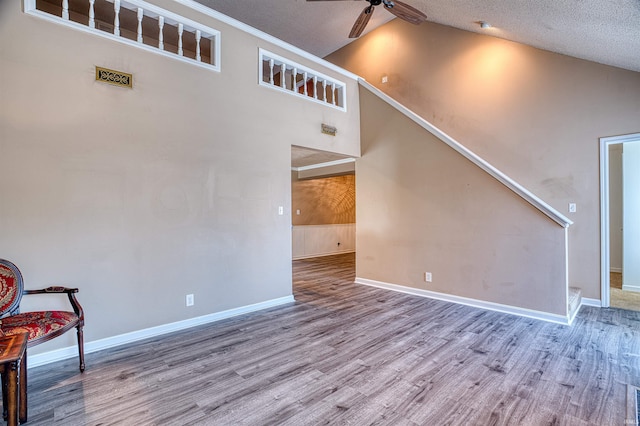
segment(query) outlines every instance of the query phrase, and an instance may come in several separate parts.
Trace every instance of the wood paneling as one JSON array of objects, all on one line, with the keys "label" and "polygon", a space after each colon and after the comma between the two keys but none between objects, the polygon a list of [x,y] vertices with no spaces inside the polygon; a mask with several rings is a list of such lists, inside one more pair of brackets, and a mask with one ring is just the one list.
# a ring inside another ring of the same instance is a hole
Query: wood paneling
[{"label": "wood paneling", "polygon": [[75,359],[30,370],[29,425],[286,425],[329,424],[442,425],[624,425],[626,384],[640,385],[640,314],[624,310],[583,307],[572,327],[563,326],[354,284],[354,258],[353,254],[294,261],[295,303],[89,355],[85,374],[78,374]]},{"label": "wood paneling", "polygon": [[[355,208],[356,204],[355,193],[355,175],[338,176],[306,180],[293,180],[292,185],[292,222],[293,226],[304,225],[343,224],[355,222]],[[300,216],[296,213],[300,209]]]},{"label": "wood paneling", "polygon": [[350,224],[341,224],[306,226],[293,226],[292,231],[292,251],[294,259],[337,254],[351,252],[355,252],[355,235],[356,227],[354,222]]}]

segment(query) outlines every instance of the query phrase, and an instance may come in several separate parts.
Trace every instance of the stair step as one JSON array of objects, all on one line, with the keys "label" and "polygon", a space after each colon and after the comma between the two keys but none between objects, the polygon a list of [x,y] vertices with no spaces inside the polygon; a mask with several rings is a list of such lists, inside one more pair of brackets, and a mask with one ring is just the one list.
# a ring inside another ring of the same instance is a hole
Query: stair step
[{"label": "stair step", "polygon": [[568,304],[568,308],[569,318],[573,318],[580,306],[581,302],[581,289],[574,287],[569,288]]}]

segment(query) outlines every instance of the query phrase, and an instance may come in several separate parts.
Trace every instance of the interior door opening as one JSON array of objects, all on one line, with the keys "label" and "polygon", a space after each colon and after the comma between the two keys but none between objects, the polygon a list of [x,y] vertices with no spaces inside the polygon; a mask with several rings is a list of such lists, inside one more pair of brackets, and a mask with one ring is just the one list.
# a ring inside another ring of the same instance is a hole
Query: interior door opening
[{"label": "interior door opening", "polygon": [[292,256],[294,260],[355,252],[355,159],[333,153],[292,146],[291,206],[292,230]]},{"label": "interior door opening", "polygon": [[640,196],[637,191],[640,180],[640,134],[618,136],[600,139],[601,203],[601,301],[603,307],[616,307],[625,309],[640,310],[640,266],[638,266],[640,257],[640,225],[636,219],[640,214]]}]

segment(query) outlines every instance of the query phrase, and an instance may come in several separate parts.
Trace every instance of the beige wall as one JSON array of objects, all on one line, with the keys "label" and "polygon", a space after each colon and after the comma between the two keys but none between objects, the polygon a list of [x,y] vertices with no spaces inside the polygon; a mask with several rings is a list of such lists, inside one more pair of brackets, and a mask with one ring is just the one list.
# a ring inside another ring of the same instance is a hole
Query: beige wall
[{"label": "beige wall", "polygon": [[622,154],[623,144],[616,144],[609,147],[609,196],[610,248],[610,270],[616,272],[622,272],[622,207],[623,203],[622,188]]},{"label": "beige wall", "polygon": [[[361,90],[362,136],[362,157],[357,160],[357,229],[356,276],[361,278],[535,310],[562,316],[566,316],[565,255],[565,230],[499,182],[419,126],[366,90]],[[424,282],[424,272],[433,273],[433,283]]]},{"label": "beige wall", "polygon": [[[293,179],[292,184],[292,222],[293,226],[306,225],[336,224],[355,223],[355,175],[349,175],[303,180]],[[296,214],[299,209],[300,215]]]},{"label": "beige wall", "polygon": [[[584,297],[600,299],[599,137],[640,132],[640,74],[548,52],[504,40],[430,23],[415,26],[394,20],[333,54],[327,59],[358,74],[452,136],[561,212],[568,214],[568,202],[577,202],[577,213],[568,215],[575,223],[569,231],[570,284],[582,288]],[[389,83],[380,84],[383,75],[388,76]]]},{"label": "beige wall", "polygon": [[[347,113],[258,86],[258,46],[310,66],[310,62],[168,0],[154,3],[222,31],[222,73],[217,73],[23,14],[19,1],[0,1],[0,256],[16,263],[24,273],[27,289],[62,283],[80,289],[79,298],[86,310],[86,342],[291,295],[290,149],[292,144],[359,156],[359,114],[357,85],[350,82]],[[95,65],[133,73],[134,89],[122,89],[94,81]],[[73,332],[64,337],[33,349],[32,354],[75,344]],[[320,122],[340,127],[340,134],[329,141],[320,131]],[[22,310],[50,307],[43,299],[25,298]],[[195,307],[185,308],[186,293],[195,293]],[[315,66],[321,73],[346,81],[343,75]],[[285,215],[278,216],[278,206],[284,206]]]}]

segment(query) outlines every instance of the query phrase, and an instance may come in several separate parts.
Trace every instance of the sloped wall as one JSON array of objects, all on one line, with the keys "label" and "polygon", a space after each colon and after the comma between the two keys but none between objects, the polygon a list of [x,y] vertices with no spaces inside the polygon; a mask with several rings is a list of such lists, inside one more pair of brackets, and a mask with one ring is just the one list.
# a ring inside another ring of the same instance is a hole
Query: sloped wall
[{"label": "sloped wall", "polygon": [[[570,284],[582,289],[584,297],[600,299],[599,137],[640,132],[640,74],[544,51],[504,40],[463,31],[429,22],[416,26],[393,20],[326,58],[356,73],[454,138],[574,221],[569,231]],[[577,202],[577,213],[569,214],[567,208],[570,202]],[[389,83],[381,84],[381,77],[387,75]]]},{"label": "sloped wall", "polygon": [[[216,73],[23,14],[19,0],[0,4],[0,256],[16,263],[24,273],[27,289],[59,284],[80,288],[79,299],[86,310],[86,342],[257,303],[291,296],[290,150],[292,144],[359,156],[359,118],[357,82],[351,81],[347,113],[258,86],[258,47],[262,47],[310,67],[310,61],[177,3],[158,0],[157,5],[222,31],[222,73]],[[133,74],[133,90],[114,87],[94,81],[96,65]],[[74,345],[74,333],[33,349],[31,354]],[[24,298],[23,310],[52,307],[44,298]],[[340,128],[339,136],[331,138],[319,132],[322,121]],[[344,81],[346,76],[314,65],[314,69]],[[185,294],[194,293],[196,306],[185,308]],[[285,215],[277,214],[281,205]]]},{"label": "sloped wall", "polygon": [[[566,316],[565,251],[565,230],[485,172],[368,91],[361,90],[362,139],[362,157],[356,161],[357,229],[356,276],[360,278],[529,309],[562,316]],[[424,275],[427,271],[433,273],[433,283],[424,282]]]}]

